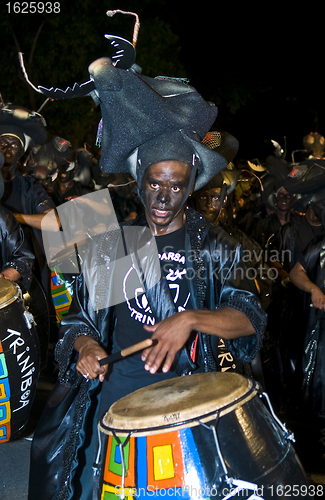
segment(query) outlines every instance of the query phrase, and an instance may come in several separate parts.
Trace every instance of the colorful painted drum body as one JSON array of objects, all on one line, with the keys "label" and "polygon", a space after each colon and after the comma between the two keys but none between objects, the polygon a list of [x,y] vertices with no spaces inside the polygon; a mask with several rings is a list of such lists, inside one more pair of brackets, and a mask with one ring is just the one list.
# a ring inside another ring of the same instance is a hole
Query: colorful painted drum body
[{"label": "colorful painted drum body", "polygon": [[49,268],[51,273],[50,280],[50,285],[51,295],[55,311],[56,317],[56,322],[59,324],[64,316],[68,313],[72,301],[73,293],[73,283],[75,279],[75,276],[71,276],[63,275],[61,271],[59,266]]},{"label": "colorful painted drum body", "polygon": [[50,291],[56,316],[56,322],[59,324],[64,316],[68,313],[73,297],[73,288],[76,278],[80,272],[77,257],[75,246],[67,251],[63,251],[56,256],[49,264],[51,274],[50,279]]},{"label": "colorful painted drum body", "polygon": [[1,278],[0,283],[0,444],[17,438],[27,424],[36,389],[40,368],[40,348],[33,317],[24,307],[20,288],[16,284]]},{"label": "colorful painted drum body", "polygon": [[101,484],[98,499],[108,500],[119,496],[128,500],[171,496],[189,499],[229,498],[272,499],[283,496],[285,489],[296,486],[305,498],[313,498],[302,466],[290,442],[292,437],[285,427],[265,405],[261,399],[262,392],[257,383],[238,374],[217,372],[197,374],[161,382],[136,391],[113,404],[99,424],[102,454]]}]

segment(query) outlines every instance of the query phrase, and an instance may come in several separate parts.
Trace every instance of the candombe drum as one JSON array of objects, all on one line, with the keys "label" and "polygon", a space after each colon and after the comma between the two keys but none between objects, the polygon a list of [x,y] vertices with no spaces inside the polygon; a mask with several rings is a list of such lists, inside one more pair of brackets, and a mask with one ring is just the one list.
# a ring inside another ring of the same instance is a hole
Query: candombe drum
[{"label": "candombe drum", "polygon": [[36,389],[40,368],[40,352],[39,343],[32,315],[25,309],[21,291],[18,285],[5,279],[0,279],[0,444],[17,438],[27,424]]},{"label": "candombe drum", "polygon": [[23,295],[25,309],[32,314],[39,341],[40,349],[40,368],[41,370],[47,367],[48,351],[49,347],[50,321],[49,310],[46,296],[44,291],[34,274],[29,288]]},{"label": "candombe drum", "polygon": [[59,324],[64,316],[68,313],[73,297],[73,288],[76,278],[80,274],[80,270],[78,266],[78,260],[77,252],[74,246],[69,250],[60,252],[49,263],[50,271],[51,272],[50,285],[51,296],[56,316],[56,322]]},{"label": "candombe drum", "polygon": [[238,498],[273,500],[291,491],[301,493],[300,497],[313,499],[313,487],[309,485],[304,471],[291,443],[293,437],[275,415],[267,397],[256,382],[236,373],[219,372],[195,374],[157,383],[134,392],[113,404],[98,424],[101,454],[97,461],[100,477],[98,499],[107,500],[117,496],[130,500],[157,497],[179,497],[187,499]]}]

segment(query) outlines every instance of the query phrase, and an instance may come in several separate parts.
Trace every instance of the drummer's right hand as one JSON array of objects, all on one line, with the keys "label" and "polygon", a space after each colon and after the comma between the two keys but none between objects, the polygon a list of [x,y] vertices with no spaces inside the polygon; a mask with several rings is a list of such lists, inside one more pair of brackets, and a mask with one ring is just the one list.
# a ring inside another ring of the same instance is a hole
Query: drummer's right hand
[{"label": "drummer's right hand", "polygon": [[106,357],[107,355],[106,351],[102,348],[96,340],[87,335],[82,335],[77,338],[75,342],[74,347],[79,353],[79,358],[76,367],[77,371],[82,374],[87,381],[98,377],[100,382],[103,382],[108,369],[108,365],[99,366],[99,360]]},{"label": "drummer's right hand", "polygon": [[325,297],[320,288],[319,287],[315,285],[311,291],[311,300],[314,307],[323,310],[325,310]]}]

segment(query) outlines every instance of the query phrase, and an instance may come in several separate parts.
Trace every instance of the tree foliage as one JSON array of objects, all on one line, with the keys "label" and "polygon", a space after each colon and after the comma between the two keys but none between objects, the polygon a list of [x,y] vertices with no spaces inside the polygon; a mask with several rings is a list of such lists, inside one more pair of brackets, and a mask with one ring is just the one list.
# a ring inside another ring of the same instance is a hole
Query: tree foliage
[{"label": "tree foliage", "polygon": [[[111,18],[106,16],[106,10],[114,8],[111,1],[105,2],[95,2],[91,0],[61,2],[61,14],[12,14],[1,19],[0,26],[2,40],[1,49],[2,71],[0,89],[4,102],[12,102],[36,111],[43,107],[41,111],[47,122],[49,134],[62,136],[75,143],[82,143],[86,135],[96,130],[100,117],[100,110],[89,97],[60,101],[45,101],[45,97],[34,90],[25,80],[18,59],[18,51],[22,52],[27,75],[32,84],[64,89],[68,86],[89,80],[88,65],[99,57],[113,55],[109,41],[103,36],[109,33],[124,37],[131,41],[135,17],[118,14]],[[142,0],[138,2],[120,2],[121,11],[126,3],[125,10],[130,10],[130,3],[140,18],[141,25],[137,47],[137,64],[143,68],[144,74],[154,77],[161,74],[171,76],[187,76],[179,58],[180,46],[179,38],[171,29],[168,23],[156,16],[161,1],[157,3],[155,9],[148,9],[149,1]]]}]

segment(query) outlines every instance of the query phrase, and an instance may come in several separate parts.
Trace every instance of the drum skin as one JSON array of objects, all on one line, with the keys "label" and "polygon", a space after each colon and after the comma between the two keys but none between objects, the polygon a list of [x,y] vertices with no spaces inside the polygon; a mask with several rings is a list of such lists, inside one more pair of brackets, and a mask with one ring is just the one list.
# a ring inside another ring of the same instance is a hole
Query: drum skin
[{"label": "drum skin", "polygon": [[[124,491],[128,500],[135,498],[147,498],[159,496],[188,498],[258,498],[270,500],[285,495],[285,488],[301,492],[301,497],[310,499],[315,497],[310,493],[306,475],[290,441],[286,438],[284,430],[276,421],[261,399],[259,387],[257,383],[238,374],[221,372],[193,375],[158,383],[135,392],[113,404],[99,424],[103,453],[99,500],[107,500]],[[240,481],[247,487],[234,492]]]},{"label": "drum skin", "polygon": [[[19,436],[27,424],[36,389],[40,368],[40,351],[38,338],[32,316],[27,313],[22,300],[17,292],[19,287],[9,281],[6,285],[12,285],[12,289],[8,291],[7,296],[12,294],[12,298],[0,302],[0,443],[13,440]],[[3,287],[0,291],[0,297]]]}]

